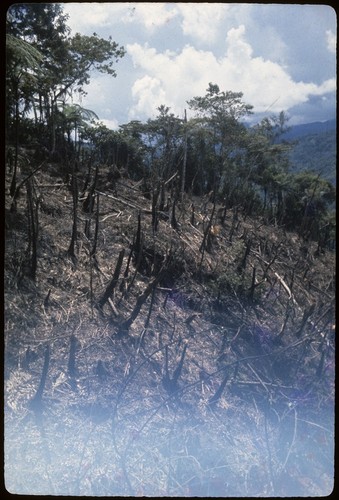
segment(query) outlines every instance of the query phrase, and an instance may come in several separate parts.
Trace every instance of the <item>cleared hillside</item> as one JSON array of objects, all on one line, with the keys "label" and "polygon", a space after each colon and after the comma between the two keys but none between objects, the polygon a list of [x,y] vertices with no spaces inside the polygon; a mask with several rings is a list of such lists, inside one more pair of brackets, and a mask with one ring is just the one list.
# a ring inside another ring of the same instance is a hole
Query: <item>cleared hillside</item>
[{"label": "cleared hillside", "polygon": [[[11,174],[6,173],[5,298],[5,477],[7,490],[22,494],[117,496],[314,496],[329,494],[333,486],[335,254],[261,219],[244,216],[240,206],[228,211],[208,198],[185,195],[182,201],[173,206],[168,191],[164,207],[153,206],[143,183],[124,176],[113,179],[108,167],[100,167],[95,194],[85,184],[85,173],[80,171],[66,182],[58,164],[46,163],[22,185],[15,207],[9,194]],[[36,238],[36,271],[32,280],[33,233]],[[23,167],[19,179],[24,180],[33,167]],[[75,177],[78,194],[75,198]]]}]

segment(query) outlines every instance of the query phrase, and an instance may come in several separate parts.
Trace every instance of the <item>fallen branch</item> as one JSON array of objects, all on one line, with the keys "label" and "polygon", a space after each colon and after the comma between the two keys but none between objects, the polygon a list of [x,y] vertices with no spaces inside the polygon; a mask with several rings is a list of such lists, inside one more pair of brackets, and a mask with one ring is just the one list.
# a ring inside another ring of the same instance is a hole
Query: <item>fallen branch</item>
[{"label": "fallen branch", "polygon": [[277,272],[274,272],[274,274],[278,279],[287,292],[290,300],[291,298],[293,302],[297,305],[297,303],[293,296],[291,291],[287,284],[286,283]]},{"label": "fallen branch", "polygon": [[125,205],[131,208],[142,211],[145,213],[150,214],[152,213],[152,211],[148,209],[145,209],[130,202],[128,202],[120,198],[118,198],[112,195],[96,190],[95,191],[95,192],[103,196],[105,196],[116,201]]},{"label": "fallen branch", "polygon": [[146,288],[142,294],[138,296],[137,301],[131,314],[129,318],[124,321],[120,324],[120,332],[128,331],[130,327],[137,317],[143,304],[145,303],[148,297],[152,292],[162,278],[167,268],[167,264],[166,262],[154,280],[149,283]]},{"label": "fallen branch", "polygon": [[[102,309],[105,304],[108,300],[112,294],[114,289],[117,285],[121,270],[123,260],[125,251],[126,250],[122,249],[119,254],[118,259],[114,273],[112,279],[106,289],[103,295],[99,301],[98,304],[99,309]],[[112,303],[111,306],[112,308]]]}]

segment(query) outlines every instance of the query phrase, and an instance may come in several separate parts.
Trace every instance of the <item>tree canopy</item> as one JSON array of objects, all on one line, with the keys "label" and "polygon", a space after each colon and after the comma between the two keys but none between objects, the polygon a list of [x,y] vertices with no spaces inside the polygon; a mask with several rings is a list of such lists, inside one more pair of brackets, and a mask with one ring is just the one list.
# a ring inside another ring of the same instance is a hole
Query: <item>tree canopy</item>
[{"label": "tree canopy", "polygon": [[[91,71],[95,70],[116,77],[115,63],[126,54],[124,48],[110,38],[106,40],[101,38],[95,33],[91,36],[85,36],[78,33],[71,37],[67,23],[67,16],[63,14],[61,4],[32,4],[15,4],[9,9],[7,17],[7,120],[9,128],[9,137],[16,134],[21,121],[28,112],[33,111],[36,126],[39,124],[40,134],[43,126],[49,139],[46,146],[54,153],[57,142],[57,132],[56,117],[59,107],[64,105],[67,99],[75,93],[85,94],[84,86],[89,83]],[[19,77],[23,71],[27,75],[26,79]]]},{"label": "tree canopy", "polygon": [[243,100],[243,92],[220,89],[218,84],[210,82],[204,95],[191,97],[187,102],[188,110],[182,117],[176,116],[165,103],[157,108],[158,116],[143,123],[137,120],[121,125],[117,131],[110,130],[99,121],[95,110],[89,110],[73,102],[73,97],[84,95],[93,70],[116,78],[116,64],[125,54],[125,49],[110,37],[106,40],[93,33],[90,37],[77,33],[72,37],[61,4],[34,4],[15,4],[8,10],[6,30],[6,131],[8,144],[15,146],[15,155],[13,180],[14,192],[19,142],[43,146],[48,153],[68,162],[79,157],[83,143],[98,161],[124,169],[133,178],[142,177],[148,190],[154,193],[162,192],[169,181],[174,199],[182,198],[185,192],[195,196],[210,193],[212,201],[223,203],[225,208],[240,207],[249,215],[255,211],[263,214],[267,220],[289,227],[302,227],[305,213],[305,201],[312,190],[312,203],[317,206],[316,219],[323,220],[327,210],[333,205],[334,195],[329,185],[310,173],[291,174],[290,169],[290,154],[293,144],[279,140],[288,129],[288,118],[284,112],[264,118],[254,126],[249,126],[248,118],[253,114],[253,106]]}]

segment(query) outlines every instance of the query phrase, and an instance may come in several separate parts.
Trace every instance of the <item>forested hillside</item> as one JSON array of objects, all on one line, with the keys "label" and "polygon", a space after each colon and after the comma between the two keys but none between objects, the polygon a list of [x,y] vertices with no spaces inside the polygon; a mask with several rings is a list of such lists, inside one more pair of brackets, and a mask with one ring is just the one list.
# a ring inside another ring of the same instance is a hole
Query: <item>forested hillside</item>
[{"label": "forested hillside", "polygon": [[335,214],[335,187],[329,180],[307,169],[293,173],[290,162],[291,144],[278,141],[287,126],[285,113],[268,117],[249,130],[242,122],[253,110],[240,92],[224,90],[209,82],[204,95],[190,98],[184,117],[175,116],[165,104],[157,108],[157,116],[144,122],[132,121],[113,131],[101,124],[95,112],[73,103],[70,97],[81,94],[94,69],[118,76],[118,62],[125,52],[115,41],[80,35],[71,36],[60,4],[15,4],[7,20],[5,214],[4,286],[5,290],[5,480],[8,491],[21,494],[113,496],[316,496],[329,494],[333,486],[334,454]]},{"label": "forested hillside", "polygon": [[336,158],[337,152],[337,138],[336,129],[334,129],[329,131],[316,134],[308,134],[297,139],[297,143],[293,148],[290,155],[291,169],[293,171],[299,172],[308,169],[308,170],[316,173],[320,173],[322,177],[328,180],[335,185],[336,183],[336,166],[337,162]]}]

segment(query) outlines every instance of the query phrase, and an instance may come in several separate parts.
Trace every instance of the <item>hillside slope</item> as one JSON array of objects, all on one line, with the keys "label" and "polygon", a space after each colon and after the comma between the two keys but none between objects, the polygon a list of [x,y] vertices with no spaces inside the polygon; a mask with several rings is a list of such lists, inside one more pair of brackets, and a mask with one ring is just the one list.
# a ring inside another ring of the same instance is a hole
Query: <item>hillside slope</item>
[{"label": "hillside slope", "polygon": [[329,133],[336,133],[336,119],[319,122],[313,122],[291,126],[288,131],[284,133],[282,138],[285,140],[292,141],[296,139],[299,139],[305,136],[312,135],[318,135]]},{"label": "hillside slope", "polygon": [[320,173],[322,177],[328,180],[334,185],[336,184],[336,158],[337,140],[336,131],[332,130],[324,133],[306,135],[299,138],[297,143],[293,148],[290,154],[291,170],[296,172],[306,170],[312,171],[316,173]]},{"label": "hillside slope", "polygon": [[[299,236],[242,215],[240,208],[227,211],[221,206],[214,206],[208,198],[185,197],[174,213],[170,204],[157,213],[158,224],[154,225],[155,212],[143,184],[122,176],[113,182],[107,167],[100,168],[94,207],[90,211],[84,173],[77,172],[79,199],[75,228],[72,187],[60,173],[60,165],[46,164],[23,186],[14,211],[9,193],[10,175],[6,179],[5,332],[5,478],[8,491],[23,494],[118,496],[296,496],[329,494],[333,486],[333,448],[335,259],[333,252],[318,253],[316,243],[303,241]],[[32,253],[32,231],[36,231],[37,264],[35,281],[28,277]],[[22,179],[32,171],[29,165],[22,168]],[[76,237],[72,254],[71,233]]]},{"label": "hillside slope", "polygon": [[306,170],[321,174],[322,177],[328,180],[334,185],[336,184],[336,167],[337,143],[336,120],[330,120],[323,122],[314,122],[293,126],[279,138],[280,141],[296,142],[289,155],[291,172],[297,172]]}]

